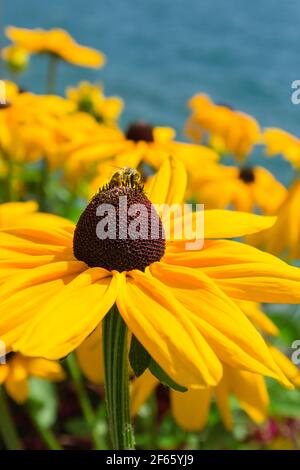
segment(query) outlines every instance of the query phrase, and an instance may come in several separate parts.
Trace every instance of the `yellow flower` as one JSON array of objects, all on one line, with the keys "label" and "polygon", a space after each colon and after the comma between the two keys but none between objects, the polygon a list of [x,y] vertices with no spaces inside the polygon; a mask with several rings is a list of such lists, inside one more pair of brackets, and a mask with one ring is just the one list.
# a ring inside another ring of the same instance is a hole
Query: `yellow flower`
[{"label": "yellow flower", "polygon": [[19,93],[19,87],[13,82],[8,80],[4,80],[0,82],[0,100],[1,98],[0,106],[0,110],[2,104],[2,110],[6,108],[5,104],[9,104],[12,103]]},{"label": "yellow flower", "polygon": [[17,45],[12,45],[2,49],[1,54],[2,59],[6,62],[10,70],[15,73],[24,71],[28,66],[29,60],[29,56],[27,52],[24,48]]},{"label": "yellow flower", "polygon": [[[170,390],[171,407],[172,413],[178,425],[187,431],[199,431],[204,428],[208,420],[211,403],[214,397],[227,430],[233,430],[233,419],[230,404],[230,395],[235,395],[239,402],[240,406],[255,423],[262,423],[268,416],[269,397],[264,378],[260,375],[232,368],[223,363],[223,377],[215,388],[196,390],[191,389],[184,393]],[[141,407],[149,397],[160,382],[146,370],[143,375],[133,381],[132,386],[132,414],[136,415]],[[280,350],[273,346],[269,346],[269,350],[275,361],[293,385],[300,388],[300,371]],[[268,332],[272,323],[260,310],[260,317],[269,322],[262,325],[264,331]],[[244,311],[245,302],[238,302]],[[250,301],[247,306],[248,310],[252,309]],[[277,334],[275,325],[273,325],[273,333]],[[86,372],[86,360],[83,365]],[[255,306],[256,314],[259,309]],[[268,329],[264,328],[266,324]]]},{"label": "yellow flower", "polygon": [[300,197],[300,181],[298,178],[289,189],[286,197],[276,213],[277,217],[277,220],[273,227],[258,234],[252,235],[248,241],[256,246],[262,246],[269,252],[275,254],[282,254],[291,259],[300,259],[300,221],[299,217]]},{"label": "yellow flower", "polygon": [[80,111],[86,112],[94,116],[97,121],[109,126],[115,126],[123,109],[123,101],[117,97],[105,97],[102,86],[99,84],[94,85],[86,81],[79,83],[78,87],[68,87],[66,93],[66,97],[77,105],[77,109]]},{"label": "yellow flower", "polygon": [[252,150],[253,146],[260,142],[260,129],[256,120],[252,117],[242,112],[231,109],[228,105],[216,104],[205,94],[197,94],[190,100],[189,105],[192,113],[187,122],[185,128],[186,133],[190,138],[196,142],[200,142],[208,134],[211,146],[221,153],[230,153],[240,160],[245,158]]},{"label": "yellow flower", "polygon": [[[104,132],[98,134],[77,146],[73,147],[69,157],[68,165],[70,174],[81,174],[85,167],[90,167],[92,163],[97,164],[105,163],[111,164],[111,172],[112,174],[115,166],[129,166],[128,160],[132,167],[136,168],[142,161],[158,169],[165,160],[171,156],[181,161],[190,175],[201,168],[218,159],[218,155],[212,150],[204,146],[175,141],[175,132],[172,128],[164,127],[155,127],[143,122],[137,122],[130,125],[125,134],[119,131],[111,129],[110,133]],[[101,165],[99,170],[102,171]]]},{"label": "yellow flower", "polygon": [[[251,247],[234,241],[213,239],[224,237],[238,237],[267,227],[274,222],[273,218],[229,211],[206,211],[204,215],[206,241],[202,250],[186,251],[186,239],[164,239],[162,235],[164,220],[158,224],[158,238],[152,239],[117,238],[99,239],[95,231],[99,223],[94,211],[101,203],[116,204],[122,194],[127,196],[129,208],[134,203],[144,204],[152,212],[152,203],[181,203],[185,191],[186,177],[183,165],[175,160],[166,160],[149,187],[147,197],[138,184],[123,186],[113,184],[100,190],[81,216],[75,229],[67,220],[66,227],[54,223],[50,226],[27,226],[9,229],[0,233],[0,246],[4,252],[0,266],[0,274],[9,270],[16,272],[2,285],[0,297],[1,307],[0,338],[8,347],[25,355],[57,359],[65,356],[80,345],[99,324],[115,302],[129,330],[174,381],[184,386],[215,386],[222,377],[222,364],[273,377],[288,385],[289,383],[273,359],[262,337],[232,299],[272,302],[297,303],[300,298],[299,285],[300,275],[299,270],[270,255]],[[197,214],[193,212],[186,222],[192,223]],[[183,219],[175,218],[175,225],[181,224]],[[154,219],[159,221],[154,210]]]},{"label": "yellow flower", "polygon": [[32,30],[23,28],[19,28],[10,26],[6,28],[5,32],[7,37],[17,45],[30,53],[47,53],[52,54],[62,59],[75,65],[98,68],[104,65],[105,61],[105,56],[100,52],[94,49],[79,45],[67,32],[62,29],[54,29],[50,30],[36,29]]},{"label": "yellow flower", "polygon": [[271,157],[281,154],[287,160],[296,168],[300,168],[300,140],[295,136],[281,129],[277,128],[268,128],[264,130],[263,137],[263,142],[266,148],[266,154]]},{"label": "yellow flower", "polygon": [[211,164],[200,171],[191,175],[190,184],[190,195],[209,208],[226,208],[231,207],[240,211],[253,212],[258,209],[261,213],[268,214],[274,214],[286,197],[287,191],[285,187],[266,169],[258,166],[252,167],[245,166],[241,168],[216,164]]},{"label": "yellow flower", "polygon": [[40,358],[36,358],[26,357],[18,353],[16,354],[12,353],[7,358],[7,362],[4,364],[0,364],[0,384],[3,384],[9,396],[16,402],[20,404],[24,403],[27,400],[29,392],[28,378],[35,377],[55,381],[60,381],[64,380],[65,376],[64,370],[58,362]]}]

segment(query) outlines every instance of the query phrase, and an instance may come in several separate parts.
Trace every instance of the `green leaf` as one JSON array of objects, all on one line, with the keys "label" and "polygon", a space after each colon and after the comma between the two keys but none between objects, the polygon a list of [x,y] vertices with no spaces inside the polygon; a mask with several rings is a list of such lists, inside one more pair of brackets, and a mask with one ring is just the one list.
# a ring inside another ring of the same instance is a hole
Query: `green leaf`
[{"label": "green leaf", "polygon": [[137,377],[138,377],[143,374],[144,371],[149,367],[151,359],[151,357],[149,354],[136,338],[135,336],[132,336],[131,345],[129,354],[129,358],[131,366],[136,376]]},{"label": "green leaf", "polygon": [[57,392],[54,384],[45,380],[36,378],[31,378],[29,384],[30,382],[30,393],[29,398],[28,405],[35,419],[40,426],[46,429],[50,428],[56,420],[58,404]]},{"label": "green leaf", "polygon": [[180,385],[173,381],[159,365],[155,362],[153,358],[151,358],[149,368],[151,372],[162,384],[167,386],[177,391],[182,392],[186,392],[187,390],[188,389]]}]

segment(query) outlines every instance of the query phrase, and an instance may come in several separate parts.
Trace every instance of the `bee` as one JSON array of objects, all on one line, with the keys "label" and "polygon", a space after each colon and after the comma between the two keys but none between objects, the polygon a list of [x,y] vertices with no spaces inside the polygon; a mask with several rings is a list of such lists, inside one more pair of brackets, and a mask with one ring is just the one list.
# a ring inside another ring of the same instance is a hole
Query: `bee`
[{"label": "bee", "polygon": [[141,174],[135,169],[133,169],[129,167],[123,167],[125,168],[121,168],[116,172],[114,173],[110,180],[109,185],[110,187],[114,187],[129,186],[133,188],[141,186],[142,182]]}]

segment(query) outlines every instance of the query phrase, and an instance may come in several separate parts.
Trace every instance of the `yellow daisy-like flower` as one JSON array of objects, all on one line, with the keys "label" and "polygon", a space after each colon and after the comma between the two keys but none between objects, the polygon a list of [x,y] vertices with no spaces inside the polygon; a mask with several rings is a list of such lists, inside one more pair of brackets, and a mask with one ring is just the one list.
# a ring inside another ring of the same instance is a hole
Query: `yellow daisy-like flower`
[{"label": "yellow daisy-like flower", "polygon": [[18,85],[11,81],[7,80],[2,80],[4,81],[0,81],[0,110],[2,109],[6,109],[14,100],[18,95],[20,90],[18,86]]},{"label": "yellow daisy-like flower", "polygon": [[[270,302],[297,303],[300,298],[299,285],[300,275],[299,270],[270,255],[242,243],[215,238],[238,237],[268,227],[275,219],[251,214],[220,211],[206,211],[204,217],[206,241],[202,249],[186,250],[186,238],[165,240],[163,226],[165,219],[161,221],[152,206],[157,203],[181,203],[185,191],[186,177],[183,165],[175,160],[166,160],[149,187],[147,196],[138,184],[117,185],[113,182],[99,191],[82,214],[75,228],[66,220],[66,227],[53,223],[52,227],[28,226],[9,229],[0,233],[0,246],[3,251],[0,274],[9,270],[16,272],[2,285],[0,297],[1,307],[0,338],[8,348],[26,355],[57,359],[65,356],[80,345],[98,325],[115,303],[128,328],[158,364],[178,384],[188,387],[215,386],[222,377],[222,363],[238,368],[276,378],[286,385],[290,384],[273,359],[263,338],[232,299]],[[99,219],[95,211],[104,204],[110,204],[119,211],[120,196],[126,196],[129,209],[135,204],[143,204],[158,223],[157,238],[99,238]],[[182,218],[175,218],[175,226],[182,224]],[[197,212],[186,218],[192,222]]]},{"label": "yellow daisy-like flower", "polygon": [[[155,127],[143,122],[137,122],[130,125],[124,135],[121,131],[111,129],[110,133],[100,133],[89,139],[77,146],[73,147],[69,157],[68,166],[70,174],[79,174],[93,163],[99,164],[103,163],[107,164],[111,164],[111,175],[114,171],[116,166],[129,166],[128,161],[133,168],[137,168],[142,161],[157,169],[160,168],[161,164],[171,155],[182,162],[190,175],[201,167],[201,168],[218,159],[218,155],[212,150],[204,146],[175,141],[175,132],[172,128],[166,127]],[[103,168],[99,165],[99,174]]]},{"label": "yellow daisy-like flower", "polygon": [[269,252],[275,254],[282,254],[288,257],[288,258],[297,260],[300,259],[300,221],[299,217],[300,197],[300,181],[298,178],[289,189],[286,197],[276,213],[277,217],[277,220],[273,227],[258,234],[253,235],[249,238],[249,242],[257,246],[262,246]]},{"label": "yellow daisy-like flower", "polygon": [[201,171],[191,176],[189,191],[190,195],[209,208],[226,208],[231,207],[240,211],[253,212],[257,210],[265,214],[273,214],[286,198],[287,190],[269,171],[262,167],[246,167],[239,168],[232,166],[226,166],[218,164],[211,164]]},{"label": "yellow daisy-like flower", "polygon": [[197,94],[189,102],[189,106],[192,112],[186,124],[185,129],[187,135],[196,142],[201,142],[204,137],[208,134],[212,146],[221,153],[230,153],[240,160],[245,158],[251,152],[254,145],[260,142],[260,129],[256,120],[252,117],[242,112],[231,109],[231,107],[221,104],[215,104],[206,94]]},{"label": "yellow daisy-like flower", "polygon": [[116,126],[116,125],[124,106],[123,101],[117,97],[106,97],[104,94],[103,88],[100,83],[94,85],[88,82],[84,81],[79,83],[78,87],[68,87],[66,91],[66,97],[77,105],[77,109],[80,111],[86,112],[94,116],[97,121],[109,126]]},{"label": "yellow daisy-like flower", "polygon": [[80,45],[65,31],[62,29],[54,29],[50,30],[36,29],[33,30],[11,26],[6,28],[5,32],[7,37],[17,45],[30,53],[47,53],[52,54],[72,64],[81,66],[98,68],[104,65],[105,61],[105,56],[100,52],[94,49]]},{"label": "yellow daisy-like flower", "polygon": [[278,155],[283,155],[285,159],[289,161],[297,170],[300,166],[300,140],[295,136],[281,129],[277,128],[266,128],[263,133],[262,139],[266,149],[266,154],[271,157]]},{"label": "yellow daisy-like flower", "polygon": [[3,385],[9,396],[16,402],[20,404],[24,403],[27,400],[29,392],[28,378],[35,377],[55,381],[61,381],[65,379],[65,374],[63,368],[58,362],[40,358],[26,357],[18,353],[16,354],[12,353],[7,358],[5,364],[0,364],[0,384]]},{"label": "yellow daisy-like flower", "polygon": [[17,45],[11,45],[1,50],[1,55],[2,59],[6,62],[10,70],[14,73],[22,72],[28,67],[29,59],[29,54],[24,48]]}]

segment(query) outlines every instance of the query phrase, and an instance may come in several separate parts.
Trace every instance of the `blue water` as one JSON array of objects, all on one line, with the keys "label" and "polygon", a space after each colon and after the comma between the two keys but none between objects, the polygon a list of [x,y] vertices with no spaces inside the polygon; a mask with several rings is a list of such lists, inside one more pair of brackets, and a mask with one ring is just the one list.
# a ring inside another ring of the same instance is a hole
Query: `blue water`
[{"label": "blue water", "polygon": [[[59,89],[61,93],[66,85],[84,79],[104,81],[107,94],[121,95],[126,103],[123,124],[135,119],[144,119],[158,125],[170,125],[180,131],[187,116],[186,102],[195,92],[204,91],[210,94],[216,101],[228,103],[255,116],[263,126],[278,126],[300,135],[300,107],[291,103],[291,81],[300,78],[300,54],[297,46],[300,39],[300,4],[298,0],[182,0],[53,0],[47,3],[40,0],[0,0],[2,11],[1,20],[4,25],[12,24],[23,27],[61,27],[66,29],[80,42],[100,49],[107,55],[108,61],[106,67],[98,71],[64,65],[60,66]],[[43,91],[46,64],[42,59],[34,58],[32,69],[22,77],[22,85],[37,91]],[[287,168],[279,160],[271,161],[276,172],[287,175]]]}]

